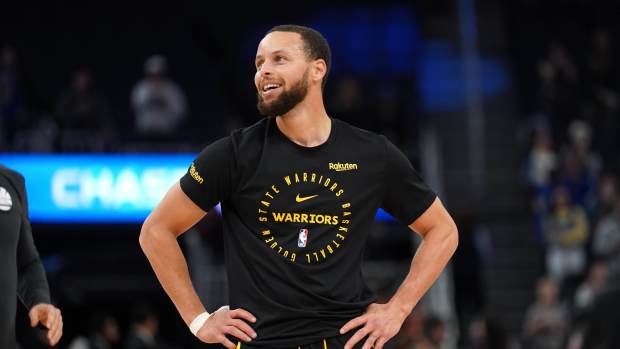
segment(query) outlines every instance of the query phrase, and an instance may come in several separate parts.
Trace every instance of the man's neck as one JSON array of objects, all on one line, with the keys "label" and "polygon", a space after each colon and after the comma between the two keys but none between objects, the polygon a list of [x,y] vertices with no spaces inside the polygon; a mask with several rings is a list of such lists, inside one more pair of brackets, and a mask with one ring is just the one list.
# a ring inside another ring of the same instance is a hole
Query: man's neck
[{"label": "man's neck", "polygon": [[276,122],[277,126],[282,133],[293,142],[299,145],[307,147],[314,147],[325,143],[329,137],[332,127],[331,120],[327,114],[322,103],[312,106],[304,101],[298,105],[286,114],[277,117]]}]

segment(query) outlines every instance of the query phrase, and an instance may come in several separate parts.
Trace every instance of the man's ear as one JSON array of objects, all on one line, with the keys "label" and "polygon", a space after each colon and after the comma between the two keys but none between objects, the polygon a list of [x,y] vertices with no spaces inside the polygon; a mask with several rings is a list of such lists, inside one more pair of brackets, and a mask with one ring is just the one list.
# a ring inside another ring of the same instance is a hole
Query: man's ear
[{"label": "man's ear", "polygon": [[325,76],[327,72],[327,66],[325,60],[319,58],[319,59],[314,60],[312,63],[311,74],[311,78],[312,80],[320,83],[320,82]]}]

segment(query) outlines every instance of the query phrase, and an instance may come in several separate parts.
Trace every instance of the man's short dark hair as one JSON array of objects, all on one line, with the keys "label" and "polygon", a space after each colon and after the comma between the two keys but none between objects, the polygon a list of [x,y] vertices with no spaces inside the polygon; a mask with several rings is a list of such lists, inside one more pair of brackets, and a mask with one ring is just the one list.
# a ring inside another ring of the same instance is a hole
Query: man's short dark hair
[{"label": "man's short dark hair", "polygon": [[326,72],[322,82],[322,89],[324,89],[331,66],[331,49],[326,39],[317,31],[308,27],[297,25],[279,25],[270,29],[267,34],[274,32],[292,32],[300,34],[304,44],[306,53],[309,59],[313,60],[322,59],[326,62]]}]

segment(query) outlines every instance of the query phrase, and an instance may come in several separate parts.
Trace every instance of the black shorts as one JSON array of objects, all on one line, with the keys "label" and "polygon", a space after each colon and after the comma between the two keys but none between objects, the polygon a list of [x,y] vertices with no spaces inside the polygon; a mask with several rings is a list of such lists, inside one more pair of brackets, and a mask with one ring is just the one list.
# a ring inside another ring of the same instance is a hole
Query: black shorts
[{"label": "black shorts", "polygon": [[[351,331],[343,335],[327,338],[317,342],[309,344],[303,345],[294,345],[289,349],[343,349],[347,341],[352,337],[356,330],[351,330]],[[237,346],[236,349],[253,349],[258,347],[251,346],[251,343],[237,342]],[[363,346],[367,338],[362,338],[352,349],[361,349]]]}]

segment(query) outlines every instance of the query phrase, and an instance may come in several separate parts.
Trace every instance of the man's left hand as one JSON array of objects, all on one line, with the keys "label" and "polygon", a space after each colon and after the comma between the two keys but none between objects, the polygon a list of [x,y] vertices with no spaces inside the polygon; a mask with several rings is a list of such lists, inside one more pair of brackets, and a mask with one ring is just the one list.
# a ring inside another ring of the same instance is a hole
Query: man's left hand
[{"label": "man's left hand", "polygon": [[344,348],[349,349],[353,348],[363,338],[368,337],[362,348],[363,349],[382,349],[384,344],[391,338],[398,333],[407,315],[400,307],[390,303],[384,304],[373,303],[368,306],[365,314],[355,318],[346,323],[340,330],[341,335],[363,325],[347,342]]},{"label": "man's left hand", "polygon": [[40,324],[47,328],[47,340],[49,345],[52,346],[56,345],[60,339],[62,335],[63,324],[62,317],[60,310],[51,304],[45,304],[38,304],[31,308],[28,315],[29,315],[31,326],[34,327]]}]

